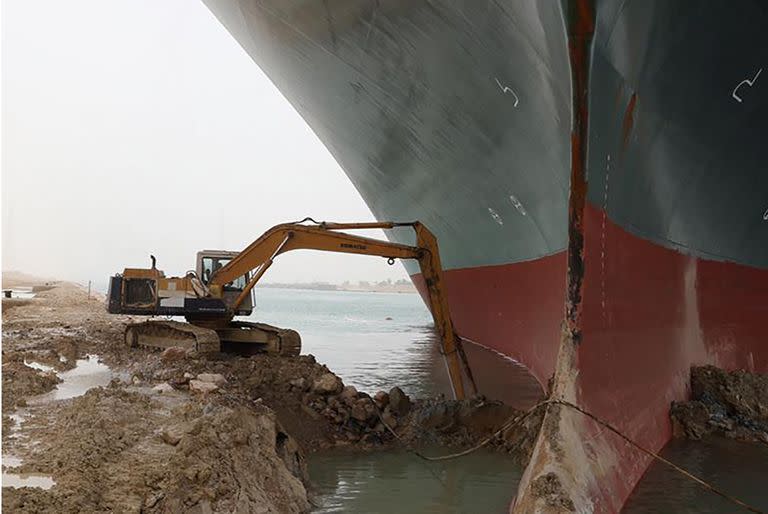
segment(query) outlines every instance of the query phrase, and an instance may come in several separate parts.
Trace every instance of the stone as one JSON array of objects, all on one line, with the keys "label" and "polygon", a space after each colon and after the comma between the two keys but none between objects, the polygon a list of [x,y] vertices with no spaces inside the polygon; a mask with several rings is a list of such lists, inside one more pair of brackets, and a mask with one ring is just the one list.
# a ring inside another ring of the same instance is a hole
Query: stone
[{"label": "stone", "polygon": [[168,382],[169,384],[175,388],[183,388],[187,387],[190,380],[190,378],[175,376],[177,377],[171,378]]},{"label": "stone", "polygon": [[192,379],[189,383],[190,390],[203,393],[209,393],[217,390],[218,387],[215,383]]},{"label": "stone", "polygon": [[361,422],[365,422],[368,418],[368,413],[364,405],[360,403],[356,403],[352,406],[351,413],[351,417]]},{"label": "stone", "polygon": [[350,385],[351,386],[345,386],[339,395],[340,399],[346,402],[350,400],[356,400],[358,396],[358,392],[355,387]]},{"label": "stone", "polygon": [[321,418],[320,414],[308,406],[303,404],[301,406],[302,411],[309,416],[312,420],[317,420],[321,419]]},{"label": "stone", "polygon": [[388,409],[382,414],[382,420],[389,428],[393,429],[397,427],[397,420]]},{"label": "stone", "polygon": [[180,432],[173,430],[164,430],[161,434],[161,438],[165,443],[170,445],[175,446],[181,441],[182,435]]},{"label": "stone", "polygon": [[165,363],[173,362],[178,361],[185,359],[189,356],[189,352],[185,348],[176,346],[166,348],[160,355],[160,360]]},{"label": "stone", "polygon": [[343,386],[342,380],[332,373],[325,373],[316,379],[313,383],[312,388],[314,392],[325,395],[341,393]]},{"label": "stone", "polygon": [[187,372],[185,372],[183,376],[183,377],[187,379],[191,379],[195,378],[195,375],[191,373]]},{"label": "stone", "polygon": [[289,384],[293,387],[301,391],[306,391],[308,387],[308,383],[306,379],[304,377],[300,377],[298,378],[290,381]]},{"label": "stone", "polygon": [[392,411],[398,415],[402,415],[407,414],[411,407],[411,402],[409,397],[398,387],[393,387],[389,393],[389,405]]},{"label": "stone", "polygon": [[351,417],[361,422],[365,423],[377,417],[376,409],[369,398],[361,398],[355,402],[351,410]]},{"label": "stone", "polygon": [[390,401],[389,394],[383,391],[379,391],[374,395],[374,400],[376,404],[379,409],[384,409],[388,405]]},{"label": "stone", "polygon": [[197,375],[197,380],[203,382],[212,383],[220,386],[228,382],[223,375],[219,374],[209,373],[202,373]]},{"label": "stone", "polygon": [[170,384],[166,383],[160,383],[162,384],[155,385],[152,389],[153,391],[158,393],[159,394],[166,394],[174,391],[174,389]]}]

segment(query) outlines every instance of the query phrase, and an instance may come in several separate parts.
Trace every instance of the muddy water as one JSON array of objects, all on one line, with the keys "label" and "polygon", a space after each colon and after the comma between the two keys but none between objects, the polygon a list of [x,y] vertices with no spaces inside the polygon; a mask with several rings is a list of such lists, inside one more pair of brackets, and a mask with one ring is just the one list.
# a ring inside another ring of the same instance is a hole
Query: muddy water
[{"label": "muddy water", "polygon": [[[451,394],[450,381],[431,326],[431,317],[417,294],[365,293],[264,289],[257,294],[259,307],[253,319],[298,330],[302,336],[303,353],[310,353],[344,379],[345,383],[364,391],[372,392],[398,385],[411,395],[420,397]],[[426,463],[410,454],[401,452],[352,455],[341,451],[312,456],[310,460],[310,475],[316,487],[318,512],[404,513],[504,512],[517,488],[522,469],[506,456],[485,452],[478,452],[467,457],[442,463]],[[522,408],[532,405],[541,394],[541,388],[521,366],[489,350],[473,345],[466,345],[469,363],[484,371],[477,374],[478,387],[485,395]]]},{"label": "muddy water", "polygon": [[520,468],[509,459],[488,453],[478,452],[461,459],[439,463],[426,463],[405,452],[378,453],[357,455],[336,452],[312,456],[309,468],[317,496],[315,513],[345,512],[376,513],[435,513],[504,512],[511,500],[521,476]]},{"label": "muddy water", "polygon": [[[756,443],[746,443],[724,439],[715,439],[707,441],[672,440],[661,453],[664,457],[688,470],[723,490],[763,511],[768,511],[768,445]],[[690,514],[718,514],[746,512],[724,499],[709,492],[660,463],[655,463],[650,467],[625,506],[623,514],[648,514],[667,513]]]},{"label": "muddy water", "polygon": [[[302,334],[304,353],[311,353],[352,384],[365,391],[373,391],[399,384],[411,395],[424,396],[451,392],[446,371],[430,327],[431,317],[417,295],[261,289],[258,294],[259,307],[253,319],[296,329]],[[504,512],[519,483],[520,469],[501,455],[479,454],[438,465],[424,463],[405,453],[358,455],[332,453],[318,456],[310,461],[310,472],[319,494],[317,512]],[[768,446],[725,441],[701,442],[674,441],[662,452],[666,457],[763,509],[768,510]],[[692,513],[714,514],[742,512],[732,505],[659,465],[653,465],[636,489],[624,512],[629,514]],[[483,371],[476,376],[482,393],[521,408],[531,405],[541,395],[541,389],[524,369],[488,350],[467,344],[470,362]]]},{"label": "muddy water", "polygon": [[[54,401],[77,397],[94,387],[107,386],[114,375],[109,367],[98,361],[98,357],[94,355],[89,355],[84,359],[78,359],[74,368],[57,374],[62,381],[55,389],[49,392],[30,398],[27,403],[32,409]],[[3,470],[2,477],[2,487],[36,487],[44,489],[49,489],[55,485],[54,480],[48,475],[33,473],[14,473],[6,472],[7,469],[22,465],[22,460],[12,455],[2,454],[2,461]],[[28,417],[32,415],[30,408],[23,408],[10,416],[16,422],[11,430],[10,438],[17,438],[23,435],[23,424]],[[43,372],[55,371],[53,367],[31,361],[25,361],[25,365]]]},{"label": "muddy water", "polygon": [[[257,294],[257,308],[252,319],[298,330],[302,337],[303,353],[310,353],[343,378],[344,382],[368,393],[398,385],[409,394],[420,397],[433,396],[440,394],[451,395],[450,383],[432,326],[431,316],[417,294],[371,293],[270,289],[260,289]],[[471,366],[483,370],[475,376],[480,391],[488,397],[522,408],[532,405],[542,394],[541,388],[522,366],[490,350],[471,344],[465,344]]]},{"label": "muddy water", "polygon": [[[109,367],[99,361],[98,356],[89,355],[84,359],[78,359],[74,368],[60,373],[58,377],[62,379],[55,389],[47,393],[34,397],[28,401],[28,405],[38,405],[52,401],[68,399],[82,395],[88,390],[94,387],[102,387],[108,385],[113,376],[112,372]],[[28,365],[44,371],[54,369],[37,363],[25,363]]]}]

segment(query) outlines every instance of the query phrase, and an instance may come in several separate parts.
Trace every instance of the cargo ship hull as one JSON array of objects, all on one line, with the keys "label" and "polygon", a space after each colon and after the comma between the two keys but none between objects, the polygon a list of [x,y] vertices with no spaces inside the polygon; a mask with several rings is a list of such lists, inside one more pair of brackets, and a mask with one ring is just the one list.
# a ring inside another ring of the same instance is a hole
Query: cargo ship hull
[{"label": "cargo ship hull", "polygon": [[[669,402],[686,397],[690,365],[710,363],[729,369],[768,370],[768,350],[761,323],[768,313],[768,173],[759,158],[768,127],[768,75],[760,77],[768,55],[762,32],[768,24],[768,9],[757,0],[681,2],[626,0],[453,2],[276,0],[204,0],[207,5],[282,92],[331,151],[378,219],[420,219],[439,237],[453,319],[463,337],[520,361],[546,389],[552,378],[554,392],[605,419],[648,448],[659,450],[670,437]],[[574,412],[552,408],[513,507],[519,512],[553,511],[532,483],[553,473],[574,508],[583,512],[618,512],[650,461]],[[421,281],[415,269],[408,269],[418,287]],[[393,239],[408,243],[407,235],[394,233]]]}]

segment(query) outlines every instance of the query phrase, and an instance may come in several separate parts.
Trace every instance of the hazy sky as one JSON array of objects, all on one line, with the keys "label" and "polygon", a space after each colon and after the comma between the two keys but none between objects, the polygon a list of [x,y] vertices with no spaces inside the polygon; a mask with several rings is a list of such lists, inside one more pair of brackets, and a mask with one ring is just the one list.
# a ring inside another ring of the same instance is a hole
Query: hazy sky
[{"label": "hazy sky", "polygon": [[[273,224],[312,216],[318,219],[347,221],[372,220],[371,213],[333,158],[297,113],[201,2],[194,0],[2,0],[2,267],[66,279],[100,281],[127,266],[148,266],[150,252],[158,257],[158,266],[169,274],[180,274],[194,267],[195,252],[204,248],[240,250]],[[402,265],[389,266],[379,258],[298,252],[281,256],[264,280],[279,281],[351,281],[406,277]]]}]

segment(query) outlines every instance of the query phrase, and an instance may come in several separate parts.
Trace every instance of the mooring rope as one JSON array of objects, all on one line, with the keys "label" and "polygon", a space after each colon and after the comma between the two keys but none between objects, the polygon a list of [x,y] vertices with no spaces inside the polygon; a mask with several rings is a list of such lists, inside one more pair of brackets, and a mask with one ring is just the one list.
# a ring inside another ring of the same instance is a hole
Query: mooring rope
[{"label": "mooring rope", "polygon": [[[538,403],[520,415],[509,418],[498,430],[475,445],[463,451],[442,456],[432,457],[425,455],[414,449],[408,449],[412,453],[425,461],[442,461],[454,459],[473,453],[486,445],[509,429],[521,423],[539,409],[551,405],[561,405],[575,410],[617,435],[632,446],[656,460],[661,462],[688,479],[697,483],[709,491],[751,512],[758,514],[768,514],[767,512],[751,505],[744,501],[725,492],[703,479],[634,441],[610,424],[597,416],[568,401],[556,399],[549,399]],[[383,420],[380,410],[371,399],[382,425],[396,438],[402,442],[402,438]]]}]

